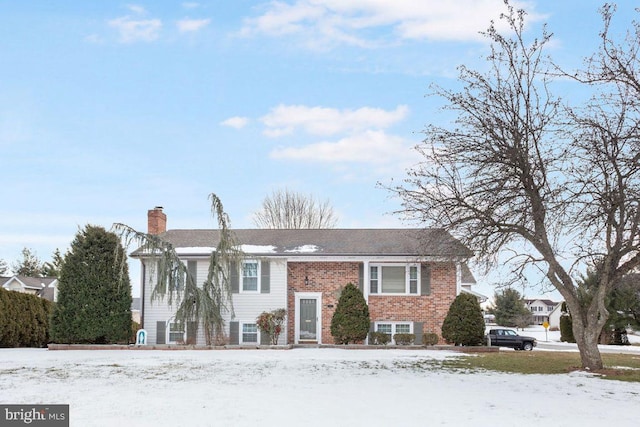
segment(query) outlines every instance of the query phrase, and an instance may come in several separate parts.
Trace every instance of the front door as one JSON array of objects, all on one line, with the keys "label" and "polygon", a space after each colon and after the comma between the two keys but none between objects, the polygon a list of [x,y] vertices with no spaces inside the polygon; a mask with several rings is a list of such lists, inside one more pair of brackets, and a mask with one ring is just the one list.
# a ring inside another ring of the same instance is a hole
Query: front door
[{"label": "front door", "polygon": [[299,304],[299,337],[300,341],[317,341],[317,298],[309,299],[301,298]]}]

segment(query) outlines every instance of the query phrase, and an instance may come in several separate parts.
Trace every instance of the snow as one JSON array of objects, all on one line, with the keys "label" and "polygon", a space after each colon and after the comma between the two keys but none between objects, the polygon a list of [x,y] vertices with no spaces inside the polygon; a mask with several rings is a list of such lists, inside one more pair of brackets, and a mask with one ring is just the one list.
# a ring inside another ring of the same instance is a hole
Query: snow
[{"label": "snow", "polygon": [[189,254],[193,255],[194,254],[204,254],[208,255],[215,251],[217,249],[214,247],[176,247],[175,250],[176,254],[180,255]]},{"label": "snow", "polygon": [[275,253],[276,251],[276,247],[271,245],[241,245],[241,250],[246,253],[256,254],[257,253]]},{"label": "snow", "polygon": [[0,402],[16,404],[70,404],[71,426],[312,426],[420,426],[431,425],[552,426],[636,425],[640,415],[638,384],[606,380],[581,372],[558,375],[523,375],[446,369],[441,366],[443,360],[459,357],[458,353],[420,349],[358,350],[308,348],[288,350],[210,350],[161,351],[149,350],[49,351],[45,349],[0,349]]},{"label": "snow", "polygon": [[294,249],[285,250],[285,252],[290,253],[312,253],[317,252],[321,249],[318,246],[310,244],[306,244],[308,245],[303,245],[293,248]]}]

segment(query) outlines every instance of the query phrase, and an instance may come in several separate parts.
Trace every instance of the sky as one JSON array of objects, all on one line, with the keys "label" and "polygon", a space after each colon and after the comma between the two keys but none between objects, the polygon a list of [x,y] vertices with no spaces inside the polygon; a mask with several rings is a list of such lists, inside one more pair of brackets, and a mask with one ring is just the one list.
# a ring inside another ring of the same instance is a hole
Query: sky
[{"label": "sky", "polygon": [[[42,261],[49,261],[56,247],[65,253],[78,230],[88,224],[109,227],[120,222],[146,232],[146,210],[163,205],[169,228],[215,228],[207,195],[214,192],[221,200],[234,228],[254,228],[252,217],[268,194],[284,188],[331,202],[342,228],[416,227],[402,218],[400,202],[384,186],[402,182],[410,168],[421,160],[414,147],[421,142],[426,124],[445,124],[450,118],[441,109],[443,101],[428,95],[432,84],[454,89],[459,65],[482,69],[489,46],[479,33],[485,29],[506,10],[502,0],[353,0],[90,2],[0,1],[0,226],[0,258],[10,264],[19,259],[22,248],[30,248]],[[570,70],[596,49],[601,22],[598,12],[600,1],[580,0],[547,1],[523,0],[511,4],[527,11],[527,36],[537,36],[544,22],[554,35],[550,55]],[[616,32],[629,27],[635,2],[621,1],[614,23]],[[479,291],[491,296],[490,277],[479,277]],[[579,88],[566,83],[563,96],[580,97]]]}]

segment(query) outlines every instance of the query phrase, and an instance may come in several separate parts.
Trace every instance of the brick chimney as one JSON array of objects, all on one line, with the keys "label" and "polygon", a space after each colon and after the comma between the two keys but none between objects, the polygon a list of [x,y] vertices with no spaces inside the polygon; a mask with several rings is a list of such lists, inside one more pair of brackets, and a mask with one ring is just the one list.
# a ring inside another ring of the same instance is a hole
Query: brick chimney
[{"label": "brick chimney", "polygon": [[155,208],[148,211],[148,233],[153,235],[157,235],[162,233],[166,231],[167,216],[163,212],[163,207],[157,205]]}]

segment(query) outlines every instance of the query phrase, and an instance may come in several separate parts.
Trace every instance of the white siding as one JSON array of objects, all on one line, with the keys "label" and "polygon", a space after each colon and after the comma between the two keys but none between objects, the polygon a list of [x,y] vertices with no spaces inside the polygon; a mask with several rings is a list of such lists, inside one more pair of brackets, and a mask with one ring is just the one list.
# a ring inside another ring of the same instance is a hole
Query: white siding
[{"label": "white siding", "polygon": [[[233,294],[233,303],[235,314],[233,321],[248,323],[254,323],[259,315],[263,312],[278,309],[287,308],[287,277],[286,260],[280,259],[270,259],[270,293],[266,294],[260,293],[241,293]],[[287,330],[286,332],[286,321],[283,326],[283,330],[279,338],[278,344],[286,344]],[[227,325],[227,333],[230,331]],[[227,324],[230,319],[227,319]]]},{"label": "white siding", "polygon": [[[225,330],[228,337],[229,331],[229,321],[234,321],[250,323],[255,323],[256,318],[263,312],[287,307],[287,287],[286,260],[276,259],[270,261],[270,293],[266,294],[259,293],[255,294],[233,294],[232,297],[235,316],[233,320],[228,312],[224,317],[226,325]],[[177,306],[174,301],[174,307],[168,307],[167,299],[151,302],[151,295],[156,282],[151,273],[151,268],[146,268],[146,282],[144,286],[144,327],[148,335],[148,344],[156,344],[156,325],[159,320],[165,322],[174,316]],[[197,283],[200,287],[207,277],[209,264],[207,260],[197,260]],[[206,344],[203,327],[198,327],[197,344],[202,345]],[[285,328],[279,338],[279,344],[285,344],[287,335],[285,322]]]}]

